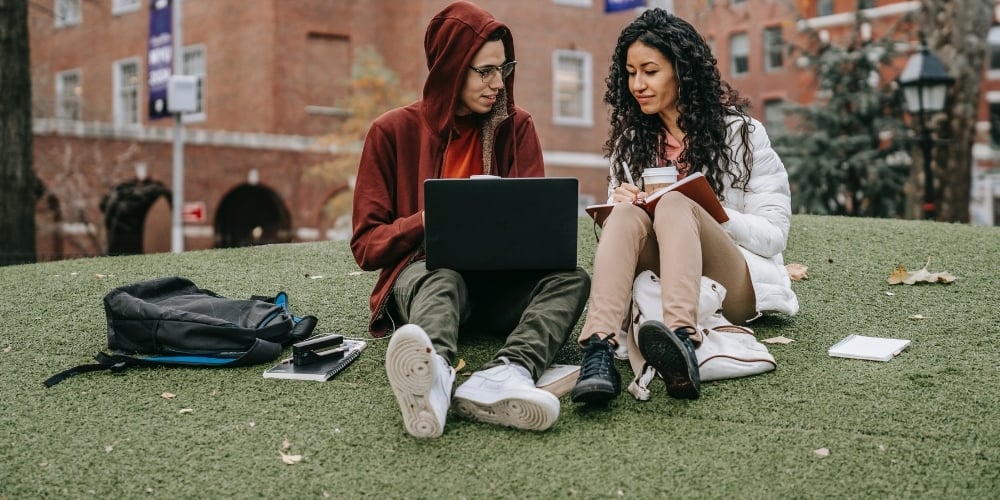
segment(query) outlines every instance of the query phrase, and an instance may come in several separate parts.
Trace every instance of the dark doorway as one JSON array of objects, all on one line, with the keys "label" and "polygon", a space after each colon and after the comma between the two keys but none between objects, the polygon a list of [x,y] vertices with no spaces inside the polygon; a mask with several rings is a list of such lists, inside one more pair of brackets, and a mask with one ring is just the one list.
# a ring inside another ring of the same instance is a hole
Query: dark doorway
[{"label": "dark doorway", "polygon": [[225,196],[220,203],[215,220],[215,247],[220,248],[238,247],[278,243],[286,243],[291,242],[290,216],[283,202],[274,191],[264,187],[249,184],[236,187]]},{"label": "dark doorway", "polygon": [[109,255],[143,254],[143,231],[147,213],[152,205],[161,197],[165,197],[169,203],[171,194],[161,182],[152,180],[134,180],[117,185],[102,201],[101,206],[107,231]]}]

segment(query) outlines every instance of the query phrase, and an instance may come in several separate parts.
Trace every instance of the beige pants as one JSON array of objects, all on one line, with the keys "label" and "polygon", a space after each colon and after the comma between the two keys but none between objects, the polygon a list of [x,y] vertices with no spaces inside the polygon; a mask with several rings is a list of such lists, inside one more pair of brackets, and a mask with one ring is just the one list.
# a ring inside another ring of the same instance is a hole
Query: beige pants
[{"label": "beige pants", "polygon": [[[578,341],[582,344],[594,333],[620,333],[629,314],[633,282],[636,275],[643,270],[652,270],[661,278],[664,324],[673,330],[682,327],[696,328],[702,275],[718,281],[728,290],[723,305],[723,315],[735,324],[742,324],[756,316],[755,297],[745,259],[737,246],[717,222],[699,205],[680,193],[668,193],[658,202],[653,219],[642,208],[626,203],[617,204],[605,222],[595,254],[587,318]],[[690,338],[697,344],[702,340],[698,333]]]}]

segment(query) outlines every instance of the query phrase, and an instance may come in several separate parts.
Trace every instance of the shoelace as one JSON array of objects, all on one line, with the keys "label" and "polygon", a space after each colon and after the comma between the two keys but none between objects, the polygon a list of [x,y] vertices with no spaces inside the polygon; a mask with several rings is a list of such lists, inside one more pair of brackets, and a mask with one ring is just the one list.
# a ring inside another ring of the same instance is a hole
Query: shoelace
[{"label": "shoelace", "polygon": [[602,378],[611,378],[613,372],[612,368],[614,348],[611,346],[610,341],[614,334],[610,334],[606,339],[598,341],[589,341],[585,349],[584,363],[581,369],[582,378],[588,378],[594,376]]}]

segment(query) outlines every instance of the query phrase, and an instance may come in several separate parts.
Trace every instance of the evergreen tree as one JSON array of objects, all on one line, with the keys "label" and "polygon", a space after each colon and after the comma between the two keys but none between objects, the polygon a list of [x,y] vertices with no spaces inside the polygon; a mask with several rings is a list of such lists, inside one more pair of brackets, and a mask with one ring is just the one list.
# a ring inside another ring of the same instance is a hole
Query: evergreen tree
[{"label": "evergreen tree", "polygon": [[787,111],[790,123],[788,134],[775,138],[775,146],[787,167],[793,192],[793,211],[803,213],[879,217],[901,217],[905,212],[905,186],[910,172],[909,137],[903,121],[903,96],[893,81],[884,77],[897,72],[889,68],[892,40],[867,41],[862,35],[865,19],[858,14],[853,33],[844,47],[825,42],[817,43],[814,50],[800,49],[800,63],[813,70],[817,88],[817,101],[811,105],[791,107]]}]

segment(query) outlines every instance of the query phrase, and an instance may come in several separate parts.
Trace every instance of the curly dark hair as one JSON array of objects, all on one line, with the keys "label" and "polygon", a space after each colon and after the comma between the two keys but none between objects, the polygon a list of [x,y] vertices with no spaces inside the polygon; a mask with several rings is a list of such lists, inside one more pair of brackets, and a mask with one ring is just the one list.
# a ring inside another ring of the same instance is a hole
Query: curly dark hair
[{"label": "curly dark hair", "polygon": [[[645,11],[621,32],[612,58],[604,100],[611,108],[611,130],[603,148],[606,157],[613,161],[616,179],[624,182],[622,169],[628,167],[633,179],[639,179],[644,168],[656,166],[665,144],[667,129],[658,115],[644,115],[630,90],[629,76],[625,68],[628,48],[637,41],[657,50],[674,65],[678,86],[678,125],[685,134],[684,149],[679,161],[689,166],[690,172],[701,171],[706,175],[714,191],[721,196],[724,180],[727,176],[734,188],[746,190],[752,163],[752,154],[749,148],[749,101],[721,79],[716,60],[704,38],[687,22],[659,8]],[[733,168],[736,153],[727,143],[727,121],[730,116],[741,117],[742,156],[748,170],[740,172]]]}]

